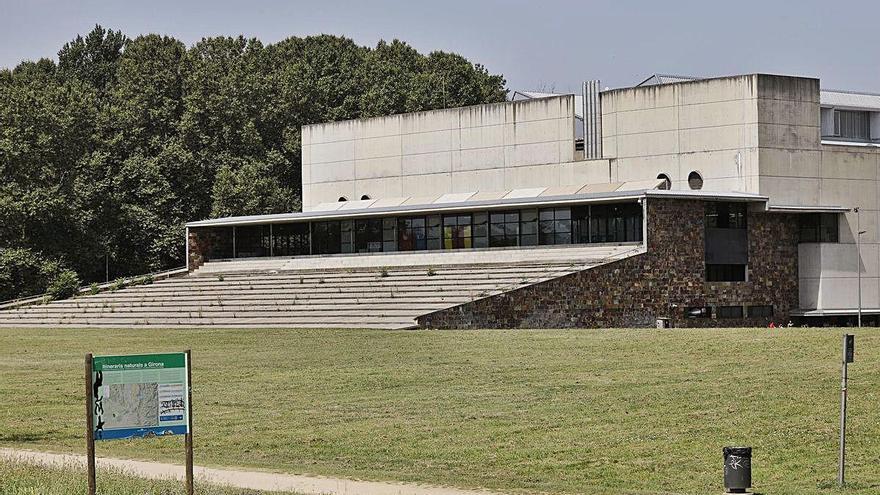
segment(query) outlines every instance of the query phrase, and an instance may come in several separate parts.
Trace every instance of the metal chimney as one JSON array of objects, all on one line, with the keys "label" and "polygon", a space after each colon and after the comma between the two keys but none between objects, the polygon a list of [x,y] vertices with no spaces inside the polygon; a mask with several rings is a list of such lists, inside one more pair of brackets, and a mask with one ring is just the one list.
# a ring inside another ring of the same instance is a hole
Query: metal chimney
[{"label": "metal chimney", "polygon": [[583,109],[584,153],[585,159],[602,159],[602,115],[600,93],[600,80],[591,80],[583,83]]}]

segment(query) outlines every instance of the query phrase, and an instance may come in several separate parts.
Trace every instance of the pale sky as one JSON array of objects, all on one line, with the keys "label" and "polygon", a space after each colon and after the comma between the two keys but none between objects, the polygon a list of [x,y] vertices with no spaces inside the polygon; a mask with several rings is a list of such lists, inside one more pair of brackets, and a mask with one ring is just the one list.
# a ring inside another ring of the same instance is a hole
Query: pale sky
[{"label": "pale sky", "polygon": [[574,93],[583,79],[601,79],[604,87],[631,86],[654,72],[703,76],[763,72],[820,77],[823,87],[880,92],[880,47],[877,22],[880,17],[880,1],[795,0],[679,1],[486,1],[474,0],[416,1],[342,1],[180,0],[98,1],[0,0],[0,67],[12,67],[23,59],[54,58],[64,42],[91,30],[96,22],[107,28],[119,29],[129,36],[152,32],[171,35],[190,45],[204,36],[243,34],[270,43],[291,36],[330,33],[351,37],[359,44],[373,46],[380,39],[400,38],[423,52],[438,50],[457,52],[506,77],[510,89],[540,89]]}]

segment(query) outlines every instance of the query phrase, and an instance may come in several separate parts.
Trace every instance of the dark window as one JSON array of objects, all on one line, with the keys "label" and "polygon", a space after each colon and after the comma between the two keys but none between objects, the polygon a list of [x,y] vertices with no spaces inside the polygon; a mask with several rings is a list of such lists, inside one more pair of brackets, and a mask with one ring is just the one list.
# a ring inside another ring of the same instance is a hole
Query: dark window
[{"label": "dark window", "polygon": [[425,217],[398,218],[398,249],[402,251],[427,250],[427,223]]},{"label": "dark window", "polygon": [[799,215],[799,242],[805,243],[812,242],[827,242],[834,243],[838,242],[838,227],[839,215],[832,213],[812,213],[808,214]]},{"label": "dark window", "polygon": [[753,318],[758,318],[773,317],[773,305],[757,305],[755,306],[749,306],[747,310],[748,317]]},{"label": "dark window", "polygon": [[706,202],[706,228],[745,229],[747,225],[747,207],[746,203],[712,202]]},{"label": "dark window", "polygon": [[341,235],[340,233],[341,251],[343,253],[350,253],[354,252],[353,234],[354,234],[354,220],[342,220],[340,223],[340,227]]},{"label": "dark window", "polygon": [[685,309],[685,316],[688,318],[712,318],[712,307],[689,307]]},{"label": "dark window", "polygon": [[382,220],[382,239],[383,251],[388,252],[392,252],[397,250],[397,220],[393,217],[387,217]]},{"label": "dark window", "polygon": [[660,173],[657,177],[658,180],[662,180],[664,182],[658,186],[658,189],[663,190],[670,190],[672,185],[671,180],[667,174]]},{"label": "dark window", "polygon": [[371,219],[357,220],[355,223],[355,252],[361,253],[368,252],[381,252],[383,247],[383,220],[378,218]]},{"label": "dark window", "polygon": [[711,282],[716,281],[730,282],[745,281],[746,273],[746,265],[730,264],[706,264],[706,280]]},{"label": "dark window", "polygon": [[289,223],[287,224],[276,224],[272,226],[273,247],[272,254],[275,256],[291,256],[306,255],[310,254],[309,235],[309,223]]},{"label": "dark window", "polygon": [[692,171],[688,176],[688,184],[691,190],[698,190],[702,189],[703,185],[703,179],[701,175],[696,171]]},{"label": "dark window", "polygon": [[443,237],[441,217],[440,215],[430,215],[426,218],[427,224],[427,250],[438,250],[442,248],[442,239]]},{"label": "dark window", "polygon": [[328,222],[315,222],[313,225],[313,239],[314,251],[318,254],[332,254],[341,252],[340,241],[340,229],[338,221],[330,221]]},{"label": "dark window", "polygon": [[472,214],[472,229],[473,247],[478,248],[484,248],[489,247],[489,214],[486,212],[477,212]]},{"label": "dark window", "polygon": [[717,308],[717,318],[743,318],[744,313],[743,306],[721,306]]},{"label": "dark window", "polygon": [[625,204],[597,205],[590,206],[590,223],[589,242],[597,243],[608,242],[630,242],[642,240],[642,207],[637,203],[627,203]]},{"label": "dark window", "polygon": [[866,111],[834,110],[834,136],[846,139],[861,141],[870,141],[871,132],[870,127],[870,112]]},{"label": "dark window", "polygon": [[443,249],[472,248],[472,221],[470,213],[463,215],[451,215],[443,216]]},{"label": "dark window", "polygon": [[552,245],[571,244],[572,240],[571,212],[570,208],[551,208],[539,210],[538,216],[539,222],[539,244],[544,245]]},{"label": "dark window", "polygon": [[520,213],[520,245],[525,246],[533,246],[538,245],[538,210],[532,209],[528,210],[522,210]]},{"label": "dark window", "polygon": [[369,200],[371,199],[370,196],[365,194],[366,195],[362,195],[360,199],[363,200]]},{"label": "dark window", "polygon": [[520,220],[520,215],[518,211],[509,211],[505,212],[491,212],[489,215],[489,247],[510,247],[518,245]]},{"label": "dark window", "polygon": [[346,197],[339,197],[338,200],[339,202],[343,202],[348,201]]},{"label": "dark window", "polygon": [[270,255],[270,229],[268,225],[257,225],[253,226],[241,226],[235,228],[235,257],[265,257]]}]

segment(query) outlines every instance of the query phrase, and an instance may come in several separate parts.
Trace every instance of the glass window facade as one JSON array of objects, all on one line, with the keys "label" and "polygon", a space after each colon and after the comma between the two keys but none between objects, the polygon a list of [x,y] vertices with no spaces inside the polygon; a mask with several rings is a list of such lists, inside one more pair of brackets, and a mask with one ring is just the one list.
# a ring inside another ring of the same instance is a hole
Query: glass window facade
[{"label": "glass window facade", "polygon": [[489,247],[514,247],[519,245],[520,227],[520,215],[519,211],[507,211],[505,212],[493,212],[489,214]]},{"label": "glass window facade", "polygon": [[473,247],[472,242],[472,217],[469,213],[459,215],[443,215],[443,249],[454,249],[469,248]]},{"label": "glass window facade", "polygon": [[589,242],[630,242],[642,239],[642,221],[641,206],[635,203],[617,204],[596,205],[590,206],[590,225]]},{"label": "glass window facade", "polygon": [[270,227],[267,225],[255,225],[251,226],[240,226],[235,228],[235,256],[240,258],[253,257],[263,257],[270,256]]},{"label": "glass window facade", "polygon": [[539,244],[544,245],[569,244],[572,243],[571,208],[548,208],[539,210],[538,220],[539,218]]},{"label": "glass window facade", "polygon": [[373,219],[355,220],[355,252],[359,253],[372,252],[381,252],[383,249],[383,222],[381,218],[371,218]]},{"label": "glass window facade", "polygon": [[402,251],[427,250],[427,221],[426,217],[402,217],[398,219],[398,227],[397,231],[398,239],[397,246],[398,250]]},{"label": "glass window facade", "polygon": [[273,241],[272,256],[297,256],[310,254],[310,236],[308,223],[290,223],[288,224],[276,224],[272,226],[272,237]]},{"label": "glass window facade", "polygon": [[813,213],[809,214],[804,214],[799,216],[799,242],[803,243],[822,242],[834,243],[839,242],[839,229],[838,227],[839,215],[834,213]]},{"label": "glass window facade", "polygon": [[706,228],[745,229],[747,226],[747,207],[746,203],[717,202],[708,202],[706,205]]},{"label": "glass window facade", "polygon": [[[199,229],[212,234],[211,246],[217,246],[215,257],[242,257],[291,256],[452,249],[516,247],[523,246],[579,244],[609,242],[638,242],[642,240],[642,207],[636,203],[544,208],[531,208],[497,211],[474,211],[444,215],[397,216],[229,227]],[[228,253],[219,249],[228,244]]]}]

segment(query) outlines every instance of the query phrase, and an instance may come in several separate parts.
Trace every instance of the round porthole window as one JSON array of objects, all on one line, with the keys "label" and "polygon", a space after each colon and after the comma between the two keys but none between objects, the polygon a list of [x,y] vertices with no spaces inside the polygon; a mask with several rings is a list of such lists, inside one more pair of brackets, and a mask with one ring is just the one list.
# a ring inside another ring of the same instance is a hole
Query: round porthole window
[{"label": "round porthole window", "polygon": [[661,180],[664,182],[658,186],[658,189],[663,190],[670,190],[672,185],[671,180],[667,174],[662,173],[657,176],[657,180]]},{"label": "round porthole window", "polygon": [[688,184],[691,190],[698,190],[702,189],[704,181],[701,175],[697,171],[692,171],[688,176]]},{"label": "round porthole window", "polygon": [[339,197],[338,201],[341,202],[345,202],[349,200],[346,197],[342,196],[340,197]]},{"label": "round porthole window", "polygon": [[363,200],[369,200],[371,199],[370,196],[365,194],[366,195],[362,195],[360,199]]}]

